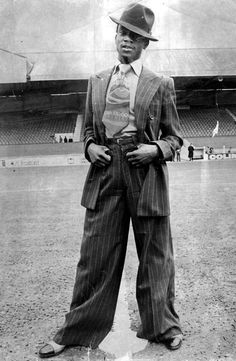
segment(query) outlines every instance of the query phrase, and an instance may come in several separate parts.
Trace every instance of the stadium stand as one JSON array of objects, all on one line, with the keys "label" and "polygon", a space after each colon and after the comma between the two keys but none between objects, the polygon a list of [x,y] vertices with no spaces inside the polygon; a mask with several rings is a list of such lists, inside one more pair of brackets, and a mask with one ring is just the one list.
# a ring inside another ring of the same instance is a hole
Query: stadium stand
[{"label": "stadium stand", "polygon": [[236,106],[230,106],[226,108],[226,110],[233,118],[236,123]]},{"label": "stadium stand", "polygon": [[[74,112],[67,113],[62,112],[54,113],[43,113],[36,115],[29,112],[25,113],[18,113],[2,113],[0,116],[0,145],[33,144],[46,144],[53,143],[53,136],[56,134],[75,133],[78,114]],[[180,120],[182,134],[184,138],[205,137],[211,137],[217,121],[219,121],[219,129],[218,136],[236,136],[236,107],[221,108],[219,111],[215,108],[200,108],[178,109]],[[77,127],[82,127],[82,121],[81,118]],[[75,139],[75,141],[79,141],[79,139]]]},{"label": "stadium stand", "polygon": [[[208,137],[212,136],[212,132],[216,125],[216,122],[219,121],[219,129],[218,136],[232,136],[236,135],[236,123],[233,117],[223,108],[218,110],[217,108],[206,109],[202,108],[200,109],[191,108],[189,109],[179,109],[178,111],[180,119],[181,128],[183,137],[187,138],[198,137]],[[236,115],[236,107],[235,110]],[[230,111],[233,112],[233,110]]]},{"label": "stadium stand", "polygon": [[74,133],[75,128],[76,124],[77,114],[75,113],[50,113],[46,114],[33,116],[29,114],[22,116],[22,114],[1,114],[0,119],[0,144],[3,145],[30,144],[42,144],[53,143],[53,137],[55,133]]}]

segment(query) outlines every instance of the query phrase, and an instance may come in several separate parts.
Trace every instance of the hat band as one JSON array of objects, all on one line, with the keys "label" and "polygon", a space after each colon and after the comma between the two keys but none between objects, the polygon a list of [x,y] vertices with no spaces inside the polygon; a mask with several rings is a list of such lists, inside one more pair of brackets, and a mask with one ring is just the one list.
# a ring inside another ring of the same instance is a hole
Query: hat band
[{"label": "hat band", "polygon": [[120,20],[117,19],[110,16],[111,20],[115,22],[115,23],[124,27],[131,31],[144,37],[150,40],[154,41],[158,41],[158,39],[157,39],[150,35],[152,34],[147,32],[148,31],[143,30],[136,26],[124,21]]}]

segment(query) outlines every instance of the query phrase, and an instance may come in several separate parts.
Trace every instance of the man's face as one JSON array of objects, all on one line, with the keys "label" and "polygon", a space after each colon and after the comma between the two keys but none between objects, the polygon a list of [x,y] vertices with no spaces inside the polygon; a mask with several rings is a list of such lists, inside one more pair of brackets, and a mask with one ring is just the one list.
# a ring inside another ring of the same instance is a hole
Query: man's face
[{"label": "man's face", "polygon": [[146,48],[148,44],[148,40],[138,34],[134,33],[123,27],[119,25],[117,31],[116,37],[115,39],[116,43],[116,47],[119,55],[119,60],[124,63],[130,63],[140,58],[142,51],[142,50]]}]

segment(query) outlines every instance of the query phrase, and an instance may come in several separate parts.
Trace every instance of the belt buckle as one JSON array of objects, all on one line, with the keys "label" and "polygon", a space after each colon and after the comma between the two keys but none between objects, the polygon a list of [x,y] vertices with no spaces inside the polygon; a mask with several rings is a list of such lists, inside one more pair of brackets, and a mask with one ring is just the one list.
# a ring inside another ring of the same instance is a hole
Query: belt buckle
[{"label": "belt buckle", "polygon": [[124,137],[116,138],[117,145],[118,143],[119,145],[123,143],[123,144],[127,144],[131,142],[134,142],[134,137],[132,136],[127,136],[129,137]]}]

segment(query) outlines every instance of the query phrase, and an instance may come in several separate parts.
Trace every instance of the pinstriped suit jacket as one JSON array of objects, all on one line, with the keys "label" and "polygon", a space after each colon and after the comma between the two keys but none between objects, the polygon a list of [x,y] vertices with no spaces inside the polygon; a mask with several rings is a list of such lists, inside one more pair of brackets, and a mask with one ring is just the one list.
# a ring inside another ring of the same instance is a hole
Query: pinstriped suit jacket
[{"label": "pinstriped suit jacket", "polygon": [[[165,161],[173,159],[176,148],[181,147],[182,143],[179,128],[179,120],[175,104],[175,92],[173,79],[168,77],[160,77],[143,66],[139,80],[136,93],[134,110],[137,127],[137,134],[140,142],[154,142],[158,145],[161,156],[161,160],[150,164],[149,169],[139,199],[137,213],[140,216],[166,216],[170,214],[168,183],[168,171]],[[113,69],[109,69],[91,77],[89,81],[88,87],[85,116],[85,131],[84,135],[85,149],[85,156],[90,161],[88,154],[86,150],[91,141],[103,145],[105,144],[105,130],[102,119],[106,103],[106,93]],[[96,206],[96,202],[99,194],[100,182],[104,169],[91,165],[85,183],[81,203],[85,207],[93,210]]]}]

